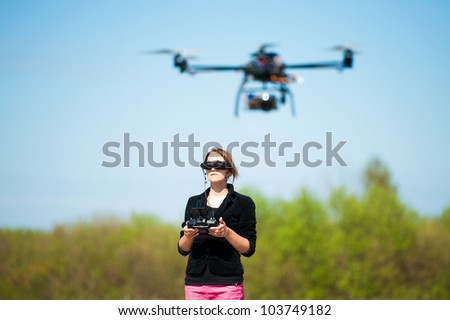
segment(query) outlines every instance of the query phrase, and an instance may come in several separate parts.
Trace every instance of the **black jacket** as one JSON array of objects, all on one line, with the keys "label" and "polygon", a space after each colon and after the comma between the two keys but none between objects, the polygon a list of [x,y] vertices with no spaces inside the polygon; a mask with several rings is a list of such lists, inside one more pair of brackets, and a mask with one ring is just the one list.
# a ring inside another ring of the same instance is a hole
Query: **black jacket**
[{"label": "black jacket", "polygon": [[[194,238],[193,246],[190,252],[185,252],[178,246],[178,252],[184,256],[189,254],[189,257],[186,269],[186,274],[196,275],[201,274],[207,263],[212,273],[220,275],[239,275],[243,274],[243,268],[240,259],[240,253],[229,244],[227,240],[223,238],[216,238],[212,237],[202,238]],[[250,197],[234,192],[233,185],[228,184],[229,192],[219,208],[215,211],[215,217],[218,221],[221,216],[228,227],[232,229],[241,236],[249,240],[250,246],[249,251],[241,255],[249,257],[254,254],[256,247],[256,222],[255,205],[253,201]],[[199,204],[206,204],[205,193],[189,198],[185,212],[185,218],[182,227],[184,227],[190,215],[191,208]],[[180,239],[183,235],[183,231],[180,231]],[[209,187],[206,194],[209,194]]]}]

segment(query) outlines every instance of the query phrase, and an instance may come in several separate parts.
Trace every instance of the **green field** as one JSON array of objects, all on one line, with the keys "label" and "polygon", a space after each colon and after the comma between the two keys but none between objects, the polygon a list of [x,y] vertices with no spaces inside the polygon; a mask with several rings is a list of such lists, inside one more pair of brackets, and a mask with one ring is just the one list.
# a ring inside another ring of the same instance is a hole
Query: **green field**
[{"label": "green field", "polygon": [[[343,187],[332,190],[327,200],[320,200],[306,190],[301,190],[294,199],[287,200],[270,198],[251,190],[244,191],[253,197],[257,206],[258,232],[257,249],[253,258],[244,258],[246,299],[450,299],[450,207],[443,209],[441,215],[429,217],[414,211],[401,201],[395,187],[391,185],[389,172],[378,162],[372,162],[365,172],[365,188],[361,195],[350,194]],[[183,282],[186,258],[179,255],[176,248],[180,227],[165,223],[151,215],[133,214],[129,220],[123,221],[112,217],[86,223],[55,227],[50,231],[0,229],[0,299],[184,299]]]}]

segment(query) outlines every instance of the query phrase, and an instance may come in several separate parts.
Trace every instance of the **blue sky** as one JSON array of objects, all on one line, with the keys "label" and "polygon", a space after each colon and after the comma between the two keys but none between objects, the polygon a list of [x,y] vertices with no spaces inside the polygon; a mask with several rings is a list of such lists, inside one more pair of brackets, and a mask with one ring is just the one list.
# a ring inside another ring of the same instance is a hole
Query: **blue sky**
[{"label": "blue sky", "polygon": [[[370,159],[377,156],[388,166],[403,202],[423,214],[439,214],[443,208],[450,205],[449,132],[450,71],[448,60],[450,53],[448,42],[450,4],[444,1],[285,1],[3,1],[0,5],[0,227],[48,228],[59,223],[68,223],[109,215],[125,217],[132,212],[153,213],[172,223],[181,219],[187,198],[203,190],[203,177],[199,168],[177,166],[169,149],[169,166],[162,168],[138,167],[137,154],[132,152],[131,167],[104,168],[101,162],[112,160],[103,154],[102,146],[109,141],[123,142],[124,133],[129,133],[131,140],[142,143],[153,142],[157,155],[163,142],[172,142],[176,134],[185,142],[191,133],[202,146],[212,140],[225,146],[232,142],[262,142],[268,133],[276,144],[292,141],[294,152],[300,152],[305,142],[316,141],[324,145],[326,132],[332,132],[334,142],[347,141],[339,153],[349,166],[343,167],[334,162],[332,166],[285,168],[285,158],[273,157],[277,164],[273,169],[262,162],[254,168],[240,167],[241,177],[235,183],[236,188],[253,187],[269,196],[291,198],[304,186],[320,197],[326,197],[332,187],[344,184],[349,191],[357,193],[361,190],[361,174]],[[326,49],[338,44],[355,44],[363,54],[356,56],[354,69],[342,73],[332,70],[291,72],[305,79],[304,84],[293,84],[291,88],[296,97],[297,117],[291,118],[288,106],[268,114],[243,112],[238,120],[233,116],[234,98],[242,76],[238,73],[180,75],[172,66],[172,57],[142,55],[143,50],[166,48],[194,48],[201,64],[243,64],[261,43],[277,43],[275,49],[287,64],[341,59],[340,54]],[[238,163],[247,159],[238,152],[234,155]],[[312,157],[324,158],[324,150],[318,150]],[[194,156],[200,161],[202,151],[199,147]],[[187,163],[187,153],[181,155]]]}]

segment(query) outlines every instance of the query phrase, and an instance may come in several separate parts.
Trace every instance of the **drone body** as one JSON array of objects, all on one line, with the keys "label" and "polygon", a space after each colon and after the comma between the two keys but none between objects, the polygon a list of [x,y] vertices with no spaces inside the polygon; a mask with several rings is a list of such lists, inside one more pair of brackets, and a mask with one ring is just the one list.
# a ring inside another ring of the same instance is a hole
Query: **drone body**
[{"label": "drone body", "polygon": [[[277,102],[285,104],[288,95],[291,103],[291,112],[294,117],[295,113],[295,106],[292,93],[289,88],[289,84],[296,81],[296,76],[286,73],[287,69],[330,69],[343,70],[348,68],[352,68],[354,51],[350,47],[338,46],[332,49],[344,52],[342,61],[295,64],[284,64],[277,53],[265,50],[272,45],[266,44],[260,46],[259,50],[252,54],[252,59],[247,64],[234,66],[208,65],[191,65],[189,62],[193,57],[168,49],[153,51],[148,52],[152,54],[174,54],[174,67],[179,69],[180,73],[185,73],[194,74],[202,72],[219,71],[242,71],[244,74],[243,80],[238,90],[235,106],[235,116],[239,116],[239,107],[242,94],[246,99],[247,108],[251,110],[258,110],[269,111],[277,109]],[[254,88],[247,86],[251,81],[261,83],[260,87]]]}]

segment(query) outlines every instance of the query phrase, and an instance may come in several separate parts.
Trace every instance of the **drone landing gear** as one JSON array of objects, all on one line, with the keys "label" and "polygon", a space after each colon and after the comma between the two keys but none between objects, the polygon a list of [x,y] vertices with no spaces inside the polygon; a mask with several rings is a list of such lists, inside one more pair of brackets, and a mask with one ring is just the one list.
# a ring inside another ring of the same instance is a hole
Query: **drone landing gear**
[{"label": "drone landing gear", "polygon": [[295,106],[294,97],[290,89],[286,85],[282,85],[280,88],[280,95],[281,93],[280,102],[283,104],[285,104],[286,100],[286,93],[289,97],[289,99],[291,103],[291,113],[292,117],[295,117],[296,113],[295,110]]},{"label": "drone landing gear", "polygon": [[239,115],[239,107],[242,93],[244,92],[245,85],[248,79],[244,78],[239,87],[238,92],[236,97],[235,106],[235,117],[238,117]]}]

